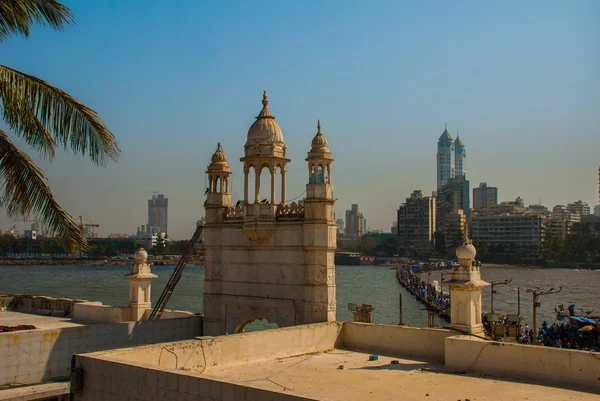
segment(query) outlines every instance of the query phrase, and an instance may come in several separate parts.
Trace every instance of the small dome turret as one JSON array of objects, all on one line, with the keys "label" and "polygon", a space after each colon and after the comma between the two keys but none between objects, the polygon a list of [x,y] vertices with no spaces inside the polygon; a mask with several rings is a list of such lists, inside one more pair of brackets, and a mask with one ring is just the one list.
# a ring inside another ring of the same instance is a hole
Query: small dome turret
[{"label": "small dome turret", "polygon": [[328,142],[327,140],[321,132],[321,128],[320,121],[319,119],[318,122],[317,129],[318,129],[317,133],[313,139],[312,141],[311,148],[311,153],[316,152],[329,152],[328,146]]},{"label": "small dome turret", "polygon": [[457,130],[457,137],[455,141],[454,140],[455,147],[460,147],[464,148],[465,146],[461,139],[460,138]]},{"label": "small dome turret", "polygon": [[139,261],[143,261],[147,260],[148,255],[146,251],[143,247],[139,247],[141,248],[138,248],[134,255],[134,260]]},{"label": "small dome turret", "polygon": [[211,159],[211,163],[214,164],[227,164],[227,159],[225,154],[222,148],[221,143],[218,143],[218,145],[217,149],[213,155]]},{"label": "small dome turret", "polygon": [[470,240],[466,240],[464,243],[459,246],[456,250],[456,255],[458,259],[469,259],[474,260],[476,256],[476,249],[472,244]]}]

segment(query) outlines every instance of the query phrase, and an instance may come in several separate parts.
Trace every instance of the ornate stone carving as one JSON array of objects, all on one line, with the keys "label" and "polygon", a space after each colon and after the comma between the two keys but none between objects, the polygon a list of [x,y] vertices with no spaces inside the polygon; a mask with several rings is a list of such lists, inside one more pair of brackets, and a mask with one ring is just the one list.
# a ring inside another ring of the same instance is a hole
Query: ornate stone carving
[{"label": "ornate stone carving", "polygon": [[237,207],[229,206],[225,209],[224,210],[224,215],[225,219],[229,220],[232,219],[243,219],[244,216],[243,211],[243,207],[240,205],[235,206]]},{"label": "ornate stone carving", "polygon": [[290,204],[281,204],[277,205],[277,218],[287,218],[300,219],[304,218],[304,212],[305,208],[304,206],[304,202],[293,202]]}]

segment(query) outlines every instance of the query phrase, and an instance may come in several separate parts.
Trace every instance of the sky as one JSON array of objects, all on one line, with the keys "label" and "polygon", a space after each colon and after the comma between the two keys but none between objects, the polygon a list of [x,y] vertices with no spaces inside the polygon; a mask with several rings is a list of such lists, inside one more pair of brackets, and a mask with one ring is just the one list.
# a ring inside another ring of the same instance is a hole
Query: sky
[{"label": "sky", "polygon": [[[521,196],[527,205],[540,202],[548,207],[580,200],[597,205],[600,121],[600,1],[506,1],[502,2],[444,1],[262,1],[91,1],[64,1],[73,10],[77,25],[60,32],[36,26],[29,39],[13,38],[0,43],[0,63],[51,82],[97,111],[118,140],[123,153],[118,162],[99,169],[82,157],[63,152],[50,162],[29,151],[45,172],[55,196],[71,214],[99,224],[99,234],[134,233],[137,226],[147,223],[147,201],[156,190],[169,198],[169,235],[176,240],[190,238],[203,211],[206,166],[220,141],[233,170],[232,199],[243,199],[242,155],[247,132],[261,108],[262,90],[268,90],[270,109],[282,129],[291,162],[288,166],[287,199],[301,196],[309,179],[305,160],[319,119],[333,155],[332,177],[338,218],[356,202],[371,229],[389,231],[399,206],[416,188],[428,193],[436,189],[436,147],[445,123],[454,137],[458,129],[467,150],[467,176],[473,188],[483,181],[498,188],[501,202]],[[3,215],[0,228],[5,230],[13,224]]]}]

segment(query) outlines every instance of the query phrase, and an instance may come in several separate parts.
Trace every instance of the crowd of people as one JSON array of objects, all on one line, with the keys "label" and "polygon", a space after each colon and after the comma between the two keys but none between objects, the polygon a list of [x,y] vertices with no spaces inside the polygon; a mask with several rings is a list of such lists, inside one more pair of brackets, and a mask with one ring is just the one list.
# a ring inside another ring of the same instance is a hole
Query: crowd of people
[{"label": "crowd of people", "polygon": [[420,275],[412,271],[409,267],[404,267],[400,272],[399,279],[411,293],[419,295],[421,299],[425,300],[426,304],[437,309],[442,312],[449,312],[450,304],[450,297],[448,293],[445,293],[434,285],[421,280]]},{"label": "crowd of people", "polygon": [[545,320],[541,327],[536,332],[527,325],[521,328],[517,341],[523,344],[534,344],[562,348],[600,351],[600,345],[598,341],[598,331],[596,326],[590,325],[581,327],[576,324],[571,324],[571,322],[561,323],[553,323],[550,327]]}]

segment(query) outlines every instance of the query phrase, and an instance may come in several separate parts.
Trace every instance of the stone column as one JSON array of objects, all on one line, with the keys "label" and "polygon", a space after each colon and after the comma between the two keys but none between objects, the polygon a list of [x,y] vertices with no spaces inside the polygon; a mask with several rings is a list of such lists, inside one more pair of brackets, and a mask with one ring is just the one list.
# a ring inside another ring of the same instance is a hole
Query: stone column
[{"label": "stone column", "polygon": [[150,267],[147,263],[147,253],[143,248],[139,248],[136,252],[134,258],[134,262],[132,263],[130,272],[124,276],[129,279],[129,298],[130,302],[129,304],[130,316],[128,320],[132,320],[136,321],[142,319],[146,311],[151,308],[150,295],[151,297],[151,280],[158,276],[151,273]]},{"label": "stone column", "polygon": [[255,170],[255,202],[256,204],[260,203],[260,170]]},{"label": "stone column", "polygon": [[281,199],[281,203],[284,204],[286,203],[286,168],[285,166],[281,169],[282,179],[282,186]]},{"label": "stone column", "polygon": [[247,205],[248,203],[248,177],[249,171],[245,167],[244,172],[244,205]]},{"label": "stone column", "polygon": [[274,205],[275,203],[275,196],[276,176],[276,168],[272,169],[271,170],[271,204]]},{"label": "stone column", "polygon": [[327,164],[327,183],[330,184],[331,184],[331,164]]}]

